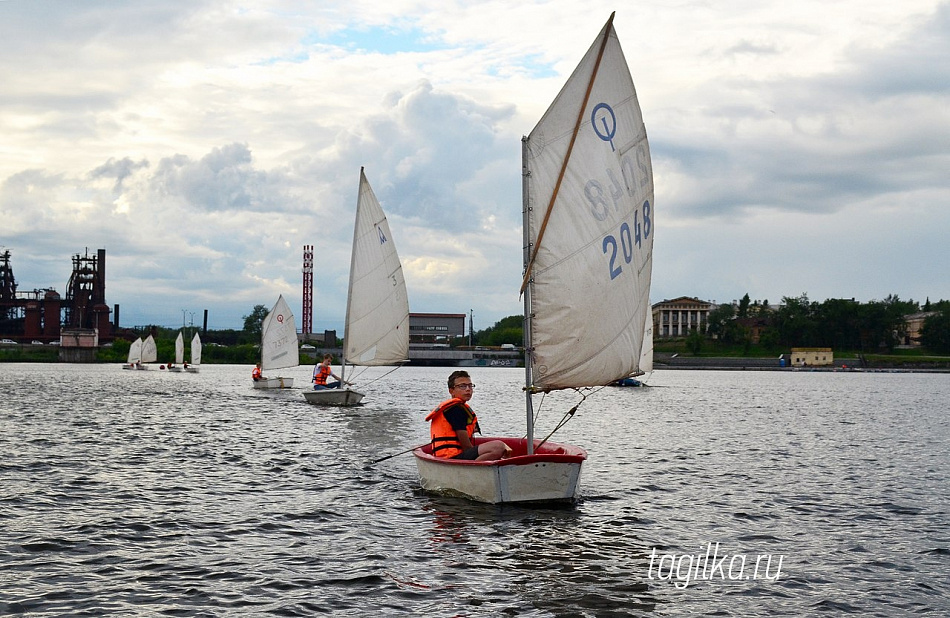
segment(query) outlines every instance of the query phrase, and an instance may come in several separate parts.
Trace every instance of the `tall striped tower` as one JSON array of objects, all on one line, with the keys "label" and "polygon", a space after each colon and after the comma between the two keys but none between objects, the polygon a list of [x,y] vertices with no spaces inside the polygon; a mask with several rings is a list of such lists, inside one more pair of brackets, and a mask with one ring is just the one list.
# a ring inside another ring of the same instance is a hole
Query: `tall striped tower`
[{"label": "tall striped tower", "polygon": [[301,332],[304,334],[312,334],[313,312],[313,245],[304,245],[303,256],[303,266],[302,270],[303,274],[302,313],[302,325]]}]

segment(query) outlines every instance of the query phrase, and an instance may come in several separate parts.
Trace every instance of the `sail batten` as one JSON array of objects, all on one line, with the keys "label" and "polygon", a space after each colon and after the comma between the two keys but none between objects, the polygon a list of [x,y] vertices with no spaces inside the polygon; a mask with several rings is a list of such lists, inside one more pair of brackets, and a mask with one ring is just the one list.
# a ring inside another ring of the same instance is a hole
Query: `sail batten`
[{"label": "sail batten", "polygon": [[652,168],[647,137],[632,79],[610,17],[601,32],[533,131],[524,139],[523,156],[526,243],[524,277],[526,332],[531,381],[527,386],[535,391],[603,385],[638,372],[648,316],[654,230]]},{"label": "sail batten", "polygon": [[408,361],[409,325],[409,302],[403,272],[391,231],[385,214],[361,168],[350,272],[344,339],[344,358],[346,362],[363,366],[395,365]]}]

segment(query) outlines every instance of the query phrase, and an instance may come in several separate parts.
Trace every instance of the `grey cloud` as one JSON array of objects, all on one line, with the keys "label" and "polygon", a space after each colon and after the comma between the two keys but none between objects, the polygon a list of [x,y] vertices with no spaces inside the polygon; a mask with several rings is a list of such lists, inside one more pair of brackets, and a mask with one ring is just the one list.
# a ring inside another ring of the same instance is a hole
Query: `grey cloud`
[{"label": "grey cloud", "polygon": [[98,179],[102,178],[115,179],[115,182],[113,190],[115,194],[121,193],[122,189],[123,181],[130,177],[139,169],[147,168],[149,165],[148,161],[142,160],[137,162],[128,157],[117,160],[110,158],[106,163],[96,168],[89,173],[89,179]]},{"label": "grey cloud", "polygon": [[926,172],[934,166],[921,164],[927,158],[950,159],[946,149],[950,134],[943,111],[950,105],[950,64],[935,59],[950,57],[950,5],[944,4],[925,22],[885,49],[850,50],[850,64],[836,73],[803,78],[785,78],[766,81],[743,80],[701,85],[708,90],[706,107],[663,112],[664,117],[651,123],[651,143],[656,171],[677,172],[682,186],[676,186],[677,199],[668,205],[674,217],[738,217],[749,208],[828,213],[886,194],[904,194],[926,187],[948,187],[947,175]]},{"label": "grey cloud", "polygon": [[518,170],[518,144],[503,141],[497,124],[513,115],[514,107],[490,107],[450,93],[436,91],[429,82],[420,82],[416,88],[406,93],[391,93],[387,97],[388,109],[367,121],[359,133],[341,136],[341,159],[356,161],[368,154],[376,168],[368,171],[377,196],[386,201],[387,213],[425,221],[430,225],[444,229],[454,228],[461,219],[471,219],[473,213],[494,214],[494,209],[516,185],[502,189],[499,185],[509,178],[518,179],[517,171],[504,176],[479,179],[479,174],[500,159],[511,159],[510,170]]},{"label": "grey cloud", "polygon": [[198,161],[194,161],[187,156],[179,155],[162,159],[156,166],[155,173],[150,182],[152,191],[164,199],[181,199],[187,206],[206,211],[261,211],[275,209],[279,203],[275,195],[267,193],[271,189],[279,193],[279,184],[268,178],[268,173],[254,169],[250,150],[246,144],[230,144],[213,150]]}]

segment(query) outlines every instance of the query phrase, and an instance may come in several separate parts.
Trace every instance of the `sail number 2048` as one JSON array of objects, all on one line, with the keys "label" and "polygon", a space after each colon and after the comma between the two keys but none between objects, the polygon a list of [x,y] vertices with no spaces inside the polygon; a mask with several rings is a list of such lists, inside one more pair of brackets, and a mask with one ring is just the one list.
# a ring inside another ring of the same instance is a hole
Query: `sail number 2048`
[{"label": "sail number 2048", "polygon": [[641,225],[640,210],[633,211],[633,230],[628,222],[624,221],[620,226],[616,235],[610,234],[604,237],[602,246],[604,255],[608,257],[608,267],[611,281],[622,273],[623,264],[630,264],[633,259],[635,244],[638,249],[644,241],[649,238],[652,229],[651,208],[648,200],[643,202],[642,209],[643,219]]}]

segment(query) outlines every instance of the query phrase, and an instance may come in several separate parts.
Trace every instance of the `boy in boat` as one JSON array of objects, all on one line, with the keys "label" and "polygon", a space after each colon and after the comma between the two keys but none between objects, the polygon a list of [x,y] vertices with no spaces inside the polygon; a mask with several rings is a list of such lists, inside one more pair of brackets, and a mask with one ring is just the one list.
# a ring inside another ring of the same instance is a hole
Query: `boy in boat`
[{"label": "boy in boat", "polygon": [[[315,366],[312,380],[314,384],[314,390],[318,390],[340,388],[342,383],[342,379],[334,374],[331,367],[332,358],[332,354],[325,354],[322,362]],[[326,382],[329,377],[333,378],[337,381],[328,383]],[[347,386],[352,383],[346,382]]]},{"label": "boy in boat", "polygon": [[252,371],[252,381],[258,381],[262,379],[262,375],[261,366],[259,362],[258,362]]},{"label": "boy in boat", "polygon": [[472,398],[475,386],[467,372],[459,370],[452,373],[448,379],[448,388],[451,398],[443,402],[427,416],[426,420],[431,422],[430,430],[433,455],[453,459],[484,461],[501,459],[511,456],[511,449],[503,441],[495,440],[474,446],[471,441],[475,432],[481,433],[476,415],[467,402]]}]

